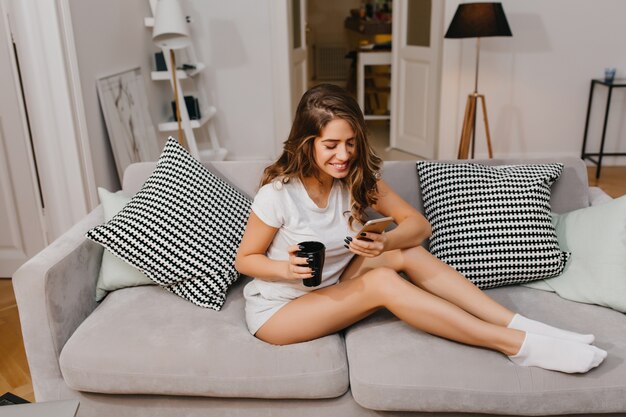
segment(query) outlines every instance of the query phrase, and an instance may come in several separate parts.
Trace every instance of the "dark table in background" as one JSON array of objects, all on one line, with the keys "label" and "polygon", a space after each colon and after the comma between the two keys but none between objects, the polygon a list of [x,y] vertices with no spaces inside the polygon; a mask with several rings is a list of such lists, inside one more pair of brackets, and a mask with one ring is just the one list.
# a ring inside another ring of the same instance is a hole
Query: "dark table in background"
[{"label": "dark table in background", "polygon": [[[584,134],[581,157],[584,161],[586,159],[597,165],[596,174],[596,179],[600,178],[600,175],[603,156],[626,156],[626,153],[612,152],[610,153],[604,152],[605,138],[607,125],[611,102],[612,93],[614,88],[619,88],[626,87],[626,79],[616,79],[609,81],[602,79],[592,79],[590,89]],[[597,153],[591,153],[586,150],[589,123],[594,90],[597,83],[608,88],[607,98],[604,116],[604,121],[599,152]],[[597,156],[597,160],[593,158]]]}]

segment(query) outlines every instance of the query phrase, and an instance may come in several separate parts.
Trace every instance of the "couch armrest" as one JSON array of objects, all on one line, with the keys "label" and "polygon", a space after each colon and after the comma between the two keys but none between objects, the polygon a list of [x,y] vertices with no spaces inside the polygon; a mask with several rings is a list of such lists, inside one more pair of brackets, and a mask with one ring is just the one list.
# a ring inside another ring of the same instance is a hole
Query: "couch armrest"
[{"label": "couch armrest", "polygon": [[93,227],[103,222],[103,211],[100,205],[69,230],[18,269],[13,276],[13,283],[21,324],[24,342],[36,398],[39,401],[49,399],[61,375],[58,359],[61,349],[78,326],[96,308],[95,291],[102,256],[103,248],[85,237],[85,233]]},{"label": "couch armrest", "polygon": [[590,206],[598,205],[606,203],[612,200],[613,198],[605,192],[599,187],[589,187],[589,200]]}]

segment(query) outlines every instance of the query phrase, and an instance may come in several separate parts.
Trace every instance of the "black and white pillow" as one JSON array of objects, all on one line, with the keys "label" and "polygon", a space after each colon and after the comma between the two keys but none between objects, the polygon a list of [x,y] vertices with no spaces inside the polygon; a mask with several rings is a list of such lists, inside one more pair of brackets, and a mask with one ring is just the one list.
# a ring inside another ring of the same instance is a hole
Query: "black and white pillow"
[{"label": "black and white pillow", "polygon": [[234,259],[243,234],[251,207],[251,201],[237,190],[210,172],[195,159],[170,136],[154,171],[139,191],[122,210],[108,222],[92,229],[87,234],[88,238],[105,246],[108,250],[145,273],[150,279],[174,293],[200,306],[220,310],[225,300],[227,290],[239,277],[234,267]]},{"label": "black and white pillow", "polygon": [[425,215],[433,227],[429,245],[431,253],[464,275],[477,286],[483,289],[532,281],[557,276],[563,272],[569,253],[560,250],[555,229],[551,220],[550,185],[558,179],[563,169],[563,164],[489,166],[467,163],[452,164],[420,161],[417,166],[424,206]]}]

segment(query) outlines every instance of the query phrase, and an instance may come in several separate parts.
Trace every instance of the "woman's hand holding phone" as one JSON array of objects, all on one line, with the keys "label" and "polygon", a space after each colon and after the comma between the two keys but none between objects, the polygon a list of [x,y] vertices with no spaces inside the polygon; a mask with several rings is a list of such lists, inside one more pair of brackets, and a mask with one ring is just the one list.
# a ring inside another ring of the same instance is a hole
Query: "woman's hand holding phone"
[{"label": "woman's hand holding phone", "polygon": [[368,221],[355,237],[354,239],[349,237],[346,238],[346,245],[350,251],[358,255],[366,257],[374,257],[378,256],[386,250],[387,237],[384,231],[387,226],[394,220],[390,217],[384,217],[386,218],[377,219],[372,221]]}]

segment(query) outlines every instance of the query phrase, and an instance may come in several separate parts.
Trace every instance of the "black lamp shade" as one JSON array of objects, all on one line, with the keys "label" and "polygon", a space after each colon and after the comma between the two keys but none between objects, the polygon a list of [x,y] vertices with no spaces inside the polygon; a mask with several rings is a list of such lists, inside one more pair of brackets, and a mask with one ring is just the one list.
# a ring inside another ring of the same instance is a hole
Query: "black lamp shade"
[{"label": "black lamp shade", "polygon": [[512,34],[501,3],[467,3],[459,5],[444,37],[447,38],[466,38],[483,37],[506,36],[512,36]]}]

